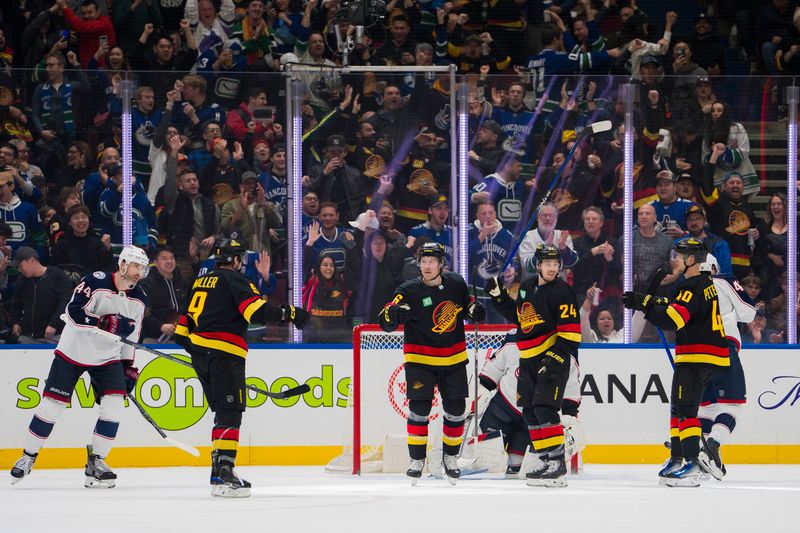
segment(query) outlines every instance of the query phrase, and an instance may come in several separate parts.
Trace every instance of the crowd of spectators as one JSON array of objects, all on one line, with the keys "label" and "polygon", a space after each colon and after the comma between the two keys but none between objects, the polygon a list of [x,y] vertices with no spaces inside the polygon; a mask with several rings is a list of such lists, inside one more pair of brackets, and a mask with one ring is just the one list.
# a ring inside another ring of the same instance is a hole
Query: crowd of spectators
[{"label": "crowd of spectators", "polygon": [[[760,217],[750,204],[754,195],[765,194],[766,177],[752,162],[747,122],[755,113],[736,96],[738,84],[758,97],[762,122],[786,113],[780,97],[781,76],[800,72],[800,8],[788,0],[753,2],[681,2],[672,7],[645,0],[444,1],[270,0],[14,0],[0,7],[0,294],[3,300],[2,337],[6,342],[53,342],[60,330],[65,287],[94,269],[113,269],[123,238],[122,110],[131,103],[132,239],[149,253],[155,266],[145,284],[152,301],[144,326],[145,341],[169,342],[194,278],[213,267],[213,249],[224,239],[238,239],[250,249],[247,272],[261,292],[277,302],[286,301],[289,258],[288,120],[302,129],[302,185],[303,303],[313,316],[306,338],[314,342],[348,342],[353,324],[373,322],[398,283],[417,275],[415,251],[427,241],[441,242],[453,261],[450,129],[454,127],[450,73],[412,71],[411,67],[456,64],[458,81],[467,84],[468,133],[469,213],[468,259],[481,298],[484,281],[500,272],[518,236],[572,148],[575,154],[503,276],[511,288],[535,272],[532,257],[536,245],[549,242],[561,248],[565,277],[576,291],[590,343],[620,339],[623,257],[634,255],[634,290],[642,290],[657,267],[671,270],[662,286],[665,295],[681,276],[669,259],[675,240],[689,233],[704,240],[725,273],[738,281],[758,306],[758,317],[743,330],[751,342],[786,342],[786,296],[787,207],[784,193],[771,194]],[[621,84],[637,85],[633,107],[634,171],[632,251],[623,247],[623,155],[626,109]],[[301,116],[288,118],[285,70],[293,63],[317,67],[293,73],[302,99]],[[613,130],[573,145],[587,122],[611,120]],[[255,330],[251,340],[279,339],[286,331]],[[344,65],[396,67],[356,73],[339,68]],[[265,279],[255,265],[269,255],[273,272]],[[653,335],[639,320],[635,336],[647,340]],[[733,76],[751,73],[771,75],[742,82]],[[491,321],[503,320],[487,303]]]}]

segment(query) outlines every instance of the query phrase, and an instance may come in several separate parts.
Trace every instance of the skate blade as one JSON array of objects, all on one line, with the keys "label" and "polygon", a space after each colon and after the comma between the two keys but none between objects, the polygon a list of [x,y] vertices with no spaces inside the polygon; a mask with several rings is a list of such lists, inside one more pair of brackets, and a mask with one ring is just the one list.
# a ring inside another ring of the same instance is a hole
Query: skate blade
[{"label": "skate blade", "polygon": [[450,484],[450,485],[455,486],[456,486],[457,483],[459,478],[458,477],[454,477],[446,476],[445,477]]},{"label": "skate blade", "polygon": [[549,488],[558,488],[567,487],[567,481],[566,476],[558,478],[552,479],[545,479],[541,480],[542,482],[542,486]]},{"label": "skate blade", "polygon": [[11,484],[13,485],[16,484],[22,480],[25,476],[18,477],[12,476],[11,480]]},{"label": "skate blade", "polygon": [[86,476],[84,486],[87,488],[105,488],[107,489],[115,487],[115,480],[101,480],[91,477]]},{"label": "skate blade", "polygon": [[691,476],[693,477],[675,478],[665,478],[664,481],[665,486],[672,487],[699,487],[701,484],[700,476]]},{"label": "skate blade", "polygon": [[211,495],[215,497],[234,498],[245,498],[251,496],[250,488],[245,487],[239,488],[235,488],[224,484],[212,486]]},{"label": "skate blade", "polygon": [[544,486],[543,480],[539,478],[526,478],[526,485],[532,487],[539,487]]},{"label": "skate blade", "polygon": [[722,481],[724,474],[721,469],[718,468],[714,461],[710,459],[707,455],[701,453],[698,457],[698,461],[703,471],[718,481]]}]

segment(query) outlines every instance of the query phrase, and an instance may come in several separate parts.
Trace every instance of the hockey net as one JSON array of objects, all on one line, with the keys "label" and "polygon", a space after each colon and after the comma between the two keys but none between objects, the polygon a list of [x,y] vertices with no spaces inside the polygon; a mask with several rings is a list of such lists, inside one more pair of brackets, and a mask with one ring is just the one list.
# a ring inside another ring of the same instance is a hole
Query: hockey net
[{"label": "hockey net", "polygon": [[[352,423],[344,437],[342,453],[327,464],[326,470],[330,472],[351,472],[355,474],[381,472],[404,472],[408,465],[406,422],[408,410],[403,362],[403,334],[402,329],[389,333],[382,331],[378,325],[358,325],[353,332],[353,371],[347,405],[352,411]],[[500,347],[506,334],[514,326],[506,325],[479,325],[477,337],[477,356],[480,370],[489,354]],[[433,407],[430,415],[429,436],[429,446],[435,446],[441,442],[442,412],[440,394],[435,390]],[[474,371],[475,341],[474,329],[470,326],[467,331],[466,338],[470,363],[467,367],[471,380]],[[473,385],[471,381],[470,392],[472,396]]]}]

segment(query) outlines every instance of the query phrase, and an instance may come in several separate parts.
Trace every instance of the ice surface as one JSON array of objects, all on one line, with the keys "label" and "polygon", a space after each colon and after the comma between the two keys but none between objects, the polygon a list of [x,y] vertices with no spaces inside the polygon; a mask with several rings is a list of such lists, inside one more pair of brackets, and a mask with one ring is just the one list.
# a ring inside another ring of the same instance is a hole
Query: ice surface
[{"label": "ice surface", "polygon": [[57,470],[35,469],[28,478],[11,487],[9,475],[0,487],[0,533],[55,531],[60,533],[102,531],[129,533],[264,532],[277,533],[284,528],[303,533],[468,532],[500,533],[527,532],[621,532],[654,533],[684,531],[719,533],[797,533],[800,527],[800,465],[730,465],[724,482],[706,481],[701,488],[669,488],[657,486],[657,465],[587,465],[583,473],[570,477],[568,489],[529,488],[520,480],[504,480],[488,475],[463,478],[455,488],[442,479],[423,478],[414,489],[403,475],[368,475],[361,477],[325,474],[322,467],[243,467],[236,470],[253,484],[253,496],[248,499],[216,499],[209,496],[208,468],[117,468],[118,480],[116,489],[84,489],[82,469]]}]

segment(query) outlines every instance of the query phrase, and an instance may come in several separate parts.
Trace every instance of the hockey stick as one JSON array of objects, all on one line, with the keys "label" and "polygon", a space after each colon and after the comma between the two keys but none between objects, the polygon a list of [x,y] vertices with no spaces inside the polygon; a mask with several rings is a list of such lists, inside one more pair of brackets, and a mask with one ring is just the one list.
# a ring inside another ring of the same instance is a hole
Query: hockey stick
[{"label": "hockey stick", "polygon": [[165,441],[174,447],[178,448],[196,457],[200,457],[200,453],[198,449],[194,447],[176,440],[166,435],[166,433],[157,424],[133,395],[128,395],[128,399],[133,403],[145,419],[159,434]]},{"label": "hockey stick", "polygon": [[[478,322],[473,319],[474,329],[474,371],[473,376],[474,406],[475,414],[474,412],[473,434],[476,444],[479,433],[477,415],[477,411],[479,388],[478,370],[479,372],[478,355],[479,327]],[[473,296],[478,303],[478,296],[476,284],[477,270],[477,265],[472,272],[472,282]],[[475,454],[470,464],[476,462],[478,458],[477,446],[475,446]],[[464,446],[462,442],[462,451]]]},{"label": "hockey stick", "polygon": [[542,199],[523,229],[519,234],[516,242],[497,277],[501,279],[503,274],[511,263],[527,233],[531,228],[541,208],[548,200],[557,183],[560,182],[563,173],[566,167],[571,160],[577,148],[586,137],[593,134],[608,131],[612,128],[612,123],[608,120],[604,120],[587,125],[581,132],[575,141],[574,145],[567,154],[556,175],[551,182]]},{"label": "hockey stick", "polygon": [[[122,343],[185,366],[194,368],[191,362],[163,352],[156,350],[117,335],[95,328],[96,333],[101,336],[112,337],[116,340]],[[310,387],[305,383],[296,387],[284,390],[280,392],[273,392],[262,389],[250,384],[246,384],[245,388],[274,399],[284,399],[303,394],[310,391]]]},{"label": "hockey stick", "polygon": [[[659,286],[667,274],[666,270],[662,267],[659,267],[652,276],[647,288],[646,297],[650,297],[646,304],[645,314],[654,300]],[[667,356],[672,367],[674,370],[674,361],[668,342],[662,329],[658,326],[654,325],[658,333]]]}]

